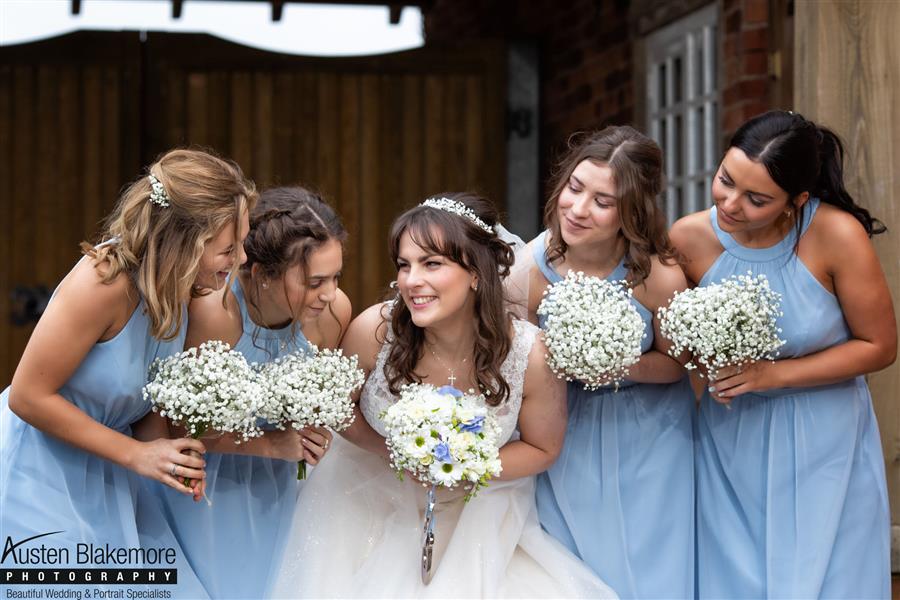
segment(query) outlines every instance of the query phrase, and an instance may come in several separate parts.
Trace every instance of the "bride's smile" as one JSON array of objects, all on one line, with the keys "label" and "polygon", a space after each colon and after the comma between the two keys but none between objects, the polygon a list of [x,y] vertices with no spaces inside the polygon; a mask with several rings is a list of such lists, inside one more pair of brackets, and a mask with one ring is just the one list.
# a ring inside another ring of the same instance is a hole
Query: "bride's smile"
[{"label": "bride's smile", "polygon": [[417,244],[410,233],[406,231],[401,238],[397,263],[397,283],[402,298],[411,313],[411,317],[415,325],[422,328],[449,325],[456,327],[460,321],[471,321],[474,308],[474,298],[473,289],[477,284],[477,277],[455,262],[446,257]]}]

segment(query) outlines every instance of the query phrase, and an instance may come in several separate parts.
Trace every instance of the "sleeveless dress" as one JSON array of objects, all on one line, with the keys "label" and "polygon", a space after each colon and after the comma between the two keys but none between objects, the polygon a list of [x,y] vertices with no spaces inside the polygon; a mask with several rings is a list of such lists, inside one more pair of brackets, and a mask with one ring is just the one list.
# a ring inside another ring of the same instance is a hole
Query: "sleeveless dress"
[{"label": "sleeveless dress", "polygon": [[[694,496],[693,431],[696,412],[694,395],[687,377],[673,384],[647,384],[623,381],[616,392],[610,385],[590,392],[579,382],[567,383],[569,417],[564,448],[555,464],[537,478],[537,504],[542,527],[574,552],[623,598],[692,598],[694,594]],[[533,243],[533,259],[550,284],[564,279],[546,260],[545,231]],[[642,353],[651,349],[653,342],[652,313],[632,296],[631,302],[642,318],[646,335],[641,344]],[[628,272],[622,261],[606,279],[610,281],[624,280]],[[546,319],[539,317],[542,328]]]},{"label": "sleeveless dress", "polygon": [[[175,548],[176,563],[128,564],[133,567],[177,568],[177,585],[122,586],[110,584],[109,590],[136,588],[166,590],[175,598],[206,598],[207,594],[194,575],[164,518],[158,502],[145,491],[151,482],[128,469],[70,445],[26,423],[8,408],[8,387],[0,397],[0,466],[0,540],[16,543],[30,537],[51,532],[55,533],[21,545],[18,549],[24,551],[41,547],[67,549],[67,558],[58,563],[17,564],[12,554],[3,561],[3,568],[41,568],[54,567],[89,568],[118,568],[122,565],[78,562],[78,544],[104,548]],[[179,338],[164,343],[150,335],[150,322],[142,300],[121,331],[112,339],[95,344],[58,393],[99,423],[126,435],[131,435],[131,425],[150,412],[150,403],[141,396],[152,359],[179,352],[184,338],[184,327]],[[83,592],[85,585],[55,586]],[[26,591],[30,586],[18,585],[8,588]]]},{"label": "sleeveless dress", "polygon": [[[889,510],[881,442],[869,392],[863,376],[834,384],[804,388],[788,388],[741,395],[733,400],[731,411],[704,394],[699,415],[697,448],[698,590],[701,598],[813,598],[818,597],[887,598],[890,594]],[[820,284],[794,252],[796,232],[769,248],[753,249],[742,246],[718,227],[715,208],[711,210],[711,223],[724,250],[702,279],[701,286],[747,271],[766,274],[771,288],[782,295],[781,339],[786,340],[779,358],[802,357],[845,342],[852,337],[837,298]],[[811,198],[804,213],[802,232],[806,232],[820,202]]]},{"label": "sleeveless dress", "polygon": [[[270,580],[281,554],[299,489],[296,462],[246,455],[207,453],[207,494],[213,506],[185,498],[167,486],[158,485],[156,489],[163,499],[166,515],[197,575],[213,598],[259,598],[268,596]],[[231,288],[240,309],[243,333],[234,347],[250,362],[262,363],[274,360],[287,353],[307,350],[308,344],[300,329],[288,327],[276,330],[260,327],[251,320],[241,285],[235,280]]]},{"label": "sleeveless dress", "polygon": [[[573,597],[612,598],[616,595],[571,554],[539,528],[534,505],[534,477],[526,477],[511,481],[494,481],[467,504],[463,500],[464,491],[437,488],[435,565],[430,585],[421,584],[419,562],[426,488],[410,479],[399,480],[385,459],[366,451],[336,436],[333,449],[311,476],[296,507],[288,546],[275,588],[276,597],[454,598],[537,597]],[[508,401],[493,410],[501,426],[503,442],[518,438],[516,428],[528,355],[538,329],[527,322],[516,321],[511,351],[500,369],[512,389]],[[389,336],[363,389],[359,407],[368,423],[382,436],[386,433],[379,416],[396,398],[388,389],[383,370],[391,340]]]}]

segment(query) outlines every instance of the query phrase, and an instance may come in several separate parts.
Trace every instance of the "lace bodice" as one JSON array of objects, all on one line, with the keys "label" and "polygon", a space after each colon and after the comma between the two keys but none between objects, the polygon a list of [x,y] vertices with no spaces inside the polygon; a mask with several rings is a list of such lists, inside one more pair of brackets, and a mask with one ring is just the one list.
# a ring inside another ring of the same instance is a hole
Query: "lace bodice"
[{"label": "lace bodice", "polygon": [[[501,372],[510,387],[510,393],[507,401],[496,407],[491,408],[501,427],[501,446],[517,435],[516,426],[521,405],[524,380],[529,354],[539,329],[526,321],[514,320],[514,335],[509,353],[501,366]],[[376,364],[362,390],[360,402],[360,409],[367,422],[382,436],[386,436],[386,431],[379,416],[391,404],[396,401],[396,397],[389,391],[387,381],[384,375],[384,366],[393,337],[390,333],[378,354]]]}]

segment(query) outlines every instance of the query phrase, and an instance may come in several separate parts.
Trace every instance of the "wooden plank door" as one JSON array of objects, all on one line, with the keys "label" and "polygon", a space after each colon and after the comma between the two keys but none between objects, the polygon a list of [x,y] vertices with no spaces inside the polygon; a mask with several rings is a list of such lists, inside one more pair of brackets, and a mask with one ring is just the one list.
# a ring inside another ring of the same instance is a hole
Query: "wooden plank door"
[{"label": "wooden plank door", "polygon": [[[46,300],[43,290],[51,291],[80,257],[79,243],[92,237],[114,205],[120,187],[138,173],[140,128],[140,43],[136,33],[128,35],[82,32],[50,40],[0,49],[0,200],[5,218],[0,220],[0,341],[0,387],[7,386],[36,321],[14,322],[28,303]],[[19,301],[13,307],[13,294]]]},{"label": "wooden plank door", "polygon": [[147,41],[148,103],[148,148],[152,154],[177,145],[204,145],[236,160],[260,188],[299,183],[318,189],[336,208],[350,231],[342,286],[348,293],[357,312],[378,299],[394,275],[387,254],[387,234],[391,222],[398,213],[437,191],[476,189],[501,203],[505,192],[505,132],[504,125],[505,55],[502,47],[491,45],[463,48],[430,48],[377,57],[329,59],[298,57],[253,50],[204,35],[149,34]]}]

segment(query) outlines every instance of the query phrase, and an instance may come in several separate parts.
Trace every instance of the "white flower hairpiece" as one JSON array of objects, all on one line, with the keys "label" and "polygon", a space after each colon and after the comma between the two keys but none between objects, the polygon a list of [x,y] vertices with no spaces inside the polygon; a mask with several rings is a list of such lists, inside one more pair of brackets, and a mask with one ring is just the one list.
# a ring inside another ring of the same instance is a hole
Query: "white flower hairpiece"
[{"label": "white flower hairpiece", "polygon": [[169,198],[163,185],[153,174],[149,174],[148,179],[151,186],[151,190],[149,200],[153,203],[165,208],[170,207]]},{"label": "white flower hairpiece", "polygon": [[494,229],[481,219],[477,215],[473,210],[462,203],[445,197],[439,198],[430,198],[421,203],[420,206],[425,206],[452,213],[467,219],[486,232],[490,234],[495,234]]}]

